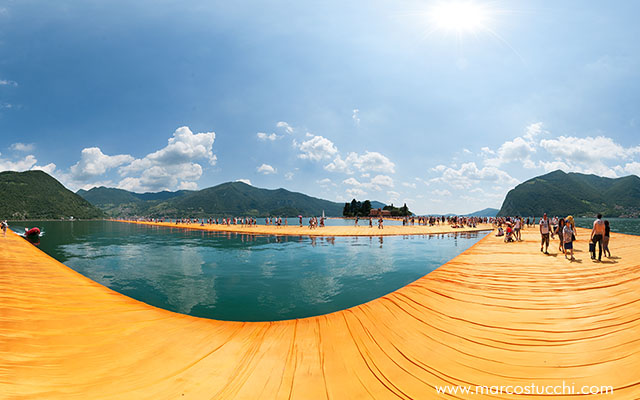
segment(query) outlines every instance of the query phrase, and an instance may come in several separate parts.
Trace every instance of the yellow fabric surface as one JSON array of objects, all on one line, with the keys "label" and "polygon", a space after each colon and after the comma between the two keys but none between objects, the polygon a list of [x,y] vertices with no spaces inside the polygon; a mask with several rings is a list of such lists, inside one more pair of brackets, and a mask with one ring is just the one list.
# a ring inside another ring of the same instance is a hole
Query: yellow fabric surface
[{"label": "yellow fabric surface", "polygon": [[255,323],[229,322],[202,319],[161,310],[118,294],[65,267],[15,234],[0,235],[0,399],[351,399],[524,398],[504,395],[436,395],[436,385],[562,385],[612,385],[614,395],[587,398],[639,399],[640,391],[640,237],[612,234],[610,247],[615,258],[598,264],[589,260],[585,231],[580,229],[576,255],[579,262],[570,263],[557,253],[557,241],[552,241],[552,255],[540,254],[536,227],[524,230],[522,243],[505,243],[491,234],[458,257],[419,280],[388,295],[357,307],[322,316],[290,321]]}]

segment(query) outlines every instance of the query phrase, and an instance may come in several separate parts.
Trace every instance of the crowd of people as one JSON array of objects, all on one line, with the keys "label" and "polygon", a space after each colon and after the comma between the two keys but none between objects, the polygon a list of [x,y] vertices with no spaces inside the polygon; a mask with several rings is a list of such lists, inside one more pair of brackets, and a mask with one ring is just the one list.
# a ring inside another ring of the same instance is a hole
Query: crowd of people
[{"label": "crowd of people", "polygon": [[[574,243],[577,239],[577,232],[574,217],[570,215],[564,218],[555,216],[551,219],[545,212],[538,222],[541,237],[540,246],[540,251],[548,256],[550,241],[558,237],[558,251],[563,254],[565,258],[571,261],[575,261],[574,250]],[[602,255],[604,252],[605,257],[611,257],[611,253],[609,249],[610,233],[610,224],[608,220],[603,220],[601,214],[597,214],[595,221],[594,220],[589,240],[589,250],[592,260],[596,260],[596,244],[598,249],[597,258],[598,261],[602,261]],[[504,242],[513,242],[522,241],[521,230],[525,227],[529,227],[535,224],[535,218],[529,217],[525,219],[516,215],[515,217],[496,218],[494,223],[498,231],[496,236],[504,236]]]}]

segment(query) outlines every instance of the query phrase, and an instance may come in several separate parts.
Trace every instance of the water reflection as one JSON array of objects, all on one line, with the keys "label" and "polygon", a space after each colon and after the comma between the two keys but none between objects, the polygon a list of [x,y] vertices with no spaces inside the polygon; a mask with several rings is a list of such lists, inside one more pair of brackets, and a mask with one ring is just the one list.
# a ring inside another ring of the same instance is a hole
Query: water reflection
[{"label": "water reflection", "polygon": [[47,226],[48,233],[41,247],[49,254],[92,279],[136,299],[170,310],[209,318],[246,321],[288,319],[328,313],[356,305],[384,295],[421,277],[449,260],[485,235],[480,233],[408,236],[332,237],[270,236],[235,233],[197,231],[103,222],[88,226],[78,222],[72,225],[59,224]]}]

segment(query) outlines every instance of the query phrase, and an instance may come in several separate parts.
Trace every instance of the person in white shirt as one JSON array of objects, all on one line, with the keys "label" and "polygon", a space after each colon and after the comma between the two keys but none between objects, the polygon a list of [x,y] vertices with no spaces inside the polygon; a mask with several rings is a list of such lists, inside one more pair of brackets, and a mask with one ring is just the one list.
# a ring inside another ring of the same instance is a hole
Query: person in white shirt
[{"label": "person in white shirt", "polygon": [[551,223],[548,218],[546,213],[544,213],[542,218],[539,223],[541,236],[541,252],[545,252],[543,253],[548,255],[549,239],[550,234],[553,239],[553,234],[551,230]]}]

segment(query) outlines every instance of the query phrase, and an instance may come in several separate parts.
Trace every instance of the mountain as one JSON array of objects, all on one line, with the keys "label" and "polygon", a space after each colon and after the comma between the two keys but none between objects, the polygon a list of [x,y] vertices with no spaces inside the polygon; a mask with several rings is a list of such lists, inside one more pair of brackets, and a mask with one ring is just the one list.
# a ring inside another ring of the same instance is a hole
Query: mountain
[{"label": "mountain", "polygon": [[378,201],[371,201],[371,208],[374,209],[378,209],[378,208],[382,209],[386,206],[387,206],[386,204]]},{"label": "mountain", "polygon": [[0,172],[0,218],[7,219],[56,219],[73,217],[77,219],[83,219],[104,218],[104,213],[81,197],[67,189],[58,181],[44,172],[35,170],[34,171],[16,172],[10,171]]},{"label": "mountain", "polygon": [[485,209],[468,214],[465,216],[472,217],[495,217],[499,211],[498,209],[492,208],[485,208]]},{"label": "mountain", "polygon": [[567,173],[559,170],[531,179],[518,185],[508,193],[497,216],[519,215],[526,216],[539,216],[546,212],[550,215],[557,215],[592,216],[599,212],[609,217],[628,216],[638,216],[640,212],[640,178],[634,175],[618,178],[608,178],[577,173]]},{"label": "mountain", "polygon": [[274,190],[258,188],[241,182],[228,182],[210,188],[194,191],[163,192],[139,194],[120,189],[100,187],[87,191],[81,190],[77,193],[113,217],[134,216],[167,217],[261,216],[276,215],[288,216],[307,215],[319,215],[324,211],[326,216],[342,216],[343,204],[320,199],[280,188]]}]

